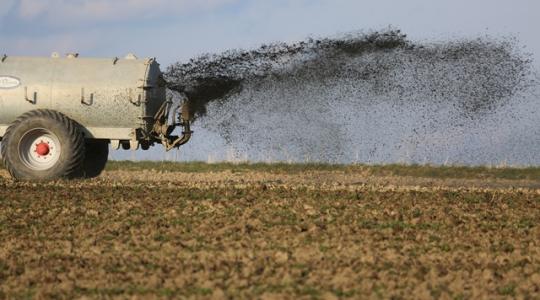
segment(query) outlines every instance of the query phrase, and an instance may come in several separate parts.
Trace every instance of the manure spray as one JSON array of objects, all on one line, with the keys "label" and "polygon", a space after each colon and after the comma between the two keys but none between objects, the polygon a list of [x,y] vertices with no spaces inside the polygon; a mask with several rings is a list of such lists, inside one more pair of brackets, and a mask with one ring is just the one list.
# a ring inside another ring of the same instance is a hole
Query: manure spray
[{"label": "manure spray", "polygon": [[[489,126],[497,126],[501,111],[508,115],[516,112],[507,108],[515,101],[529,97],[531,90],[537,85],[531,60],[519,47],[516,39],[487,37],[420,43],[411,41],[398,30],[388,30],[365,33],[353,33],[334,38],[312,39],[296,43],[271,43],[252,50],[231,50],[218,54],[201,55],[185,63],[180,62],[172,65],[166,71],[166,79],[171,90],[184,93],[188,96],[191,112],[201,127],[220,136],[226,145],[232,146],[238,154],[256,160],[264,159],[347,163],[352,162],[377,163],[400,162],[441,163],[455,162],[474,163],[496,160],[499,152],[488,153],[499,141],[490,136]],[[540,158],[532,156],[527,159],[534,163]],[[477,148],[480,141],[485,147]]]}]

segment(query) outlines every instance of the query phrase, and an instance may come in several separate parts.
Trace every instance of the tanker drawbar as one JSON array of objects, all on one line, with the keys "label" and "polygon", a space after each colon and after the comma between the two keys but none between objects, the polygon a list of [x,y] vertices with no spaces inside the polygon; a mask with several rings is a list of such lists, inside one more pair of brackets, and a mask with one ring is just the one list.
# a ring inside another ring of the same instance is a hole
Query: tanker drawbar
[{"label": "tanker drawbar", "polygon": [[[131,53],[124,58],[99,59],[95,58],[81,58],[76,54],[69,54],[64,58],[54,53],[50,58],[36,57],[13,57],[5,55],[0,58],[0,135],[2,159],[5,166],[15,179],[45,179],[95,177],[104,169],[108,157],[109,145],[114,149],[148,149],[156,144],[162,144],[168,152],[188,142],[192,134],[190,127],[190,114],[186,99],[167,97],[166,84],[157,61],[153,58],[139,59]],[[177,127],[183,128],[180,136],[172,135]]]}]

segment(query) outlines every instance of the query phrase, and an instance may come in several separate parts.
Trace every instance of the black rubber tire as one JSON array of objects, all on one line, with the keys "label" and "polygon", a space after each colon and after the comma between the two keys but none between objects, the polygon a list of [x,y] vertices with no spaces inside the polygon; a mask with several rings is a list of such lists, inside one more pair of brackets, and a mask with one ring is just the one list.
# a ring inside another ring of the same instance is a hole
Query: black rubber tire
[{"label": "black rubber tire", "polygon": [[102,140],[92,140],[86,142],[86,152],[85,159],[83,165],[83,177],[88,178],[94,178],[99,176],[105,168],[108,160],[109,150],[109,142]]},{"label": "black rubber tire", "polygon": [[[80,171],[85,158],[85,146],[84,137],[78,124],[64,115],[58,112],[50,110],[35,110],[26,113],[15,120],[7,130],[3,138],[1,152],[4,165],[13,178],[23,180],[44,180],[67,179],[75,178]],[[28,132],[38,128],[42,128],[48,130],[57,137],[62,149],[60,153],[59,160],[51,167],[45,170],[33,170],[26,166],[21,159],[19,148],[19,144],[22,137]]]}]

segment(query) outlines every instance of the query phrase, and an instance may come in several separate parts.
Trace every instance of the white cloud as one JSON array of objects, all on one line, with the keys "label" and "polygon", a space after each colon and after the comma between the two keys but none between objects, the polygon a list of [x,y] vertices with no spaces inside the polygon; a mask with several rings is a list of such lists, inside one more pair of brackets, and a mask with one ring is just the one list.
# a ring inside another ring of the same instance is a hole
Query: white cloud
[{"label": "white cloud", "polygon": [[167,16],[203,10],[211,10],[227,4],[238,2],[240,0],[20,0],[20,4],[18,8],[18,17],[26,21],[30,21],[39,18],[49,23],[58,25],[67,24],[75,21],[80,22],[91,22],[124,20],[134,18],[146,19],[157,16]]}]

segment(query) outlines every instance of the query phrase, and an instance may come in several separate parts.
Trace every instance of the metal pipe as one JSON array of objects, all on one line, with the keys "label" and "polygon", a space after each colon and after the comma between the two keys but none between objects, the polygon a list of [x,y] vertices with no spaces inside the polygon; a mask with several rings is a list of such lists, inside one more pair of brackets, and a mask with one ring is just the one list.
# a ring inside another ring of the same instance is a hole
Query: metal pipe
[{"label": "metal pipe", "polygon": [[179,137],[171,143],[168,143],[164,146],[166,146],[166,151],[169,151],[175,148],[177,148],[185,144],[190,140],[193,133],[193,132],[190,128],[190,121],[183,121],[182,125],[184,129],[181,137]]},{"label": "metal pipe", "polygon": [[175,148],[177,148],[185,144],[190,140],[193,133],[190,127],[191,114],[190,113],[189,101],[186,101],[182,106],[181,110],[180,121],[181,121],[179,125],[183,126],[182,136],[177,138],[170,144],[167,139],[166,150],[169,151]]}]

